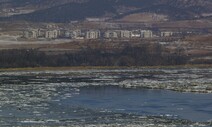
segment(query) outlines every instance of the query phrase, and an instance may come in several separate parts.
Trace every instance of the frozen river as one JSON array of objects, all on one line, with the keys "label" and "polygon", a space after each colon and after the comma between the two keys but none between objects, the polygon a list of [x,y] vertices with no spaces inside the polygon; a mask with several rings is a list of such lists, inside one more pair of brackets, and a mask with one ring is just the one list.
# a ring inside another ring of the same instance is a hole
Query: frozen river
[{"label": "frozen river", "polygon": [[[191,86],[202,90],[210,90],[211,86],[211,81],[212,69],[131,69],[121,70],[97,70],[53,71],[20,71],[0,72],[0,79],[1,83],[0,88],[0,126],[38,126],[42,125],[49,126],[97,125],[102,124],[129,125],[133,124],[151,126],[151,124],[160,125],[183,125],[188,126],[200,122],[205,125],[211,125],[212,117],[212,93],[183,92],[177,92],[172,89],[167,90],[167,87],[159,89],[149,89],[149,87],[144,87],[145,84],[153,84],[150,86],[155,86],[163,84],[171,85],[174,84],[173,89],[177,85],[183,88],[187,88]],[[197,83],[201,85],[192,85]],[[127,87],[124,86],[128,83]]]}]

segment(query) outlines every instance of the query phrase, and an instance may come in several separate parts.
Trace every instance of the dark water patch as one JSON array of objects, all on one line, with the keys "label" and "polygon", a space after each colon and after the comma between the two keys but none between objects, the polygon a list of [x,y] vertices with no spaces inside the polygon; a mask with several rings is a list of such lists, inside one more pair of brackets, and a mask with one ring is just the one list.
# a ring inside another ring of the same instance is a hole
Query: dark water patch
[{"label": "dark water patch", "polygon": [[[208,111],[212,111],[212,103],[211,99],[212,95],[210,94],[203,94],[181,93],[171,91],[161,90],[134,89],[125,89],[114,86],[102,87],[95,87],[91,86],[89,87],[85,87],[80,89],[80,94],[70,99],[63,101],[63,104],[68,105],[82,106],[94,109],[106,109],[110,111],[125,113],[132,113],[136,114],[141,115],[145,112],[145,115],[166,115],[177,116],[180,118],[187,119],[195,121],[204,121],[211,120],[212,114]],[[207,112],[203,109],[207,108]]]}]

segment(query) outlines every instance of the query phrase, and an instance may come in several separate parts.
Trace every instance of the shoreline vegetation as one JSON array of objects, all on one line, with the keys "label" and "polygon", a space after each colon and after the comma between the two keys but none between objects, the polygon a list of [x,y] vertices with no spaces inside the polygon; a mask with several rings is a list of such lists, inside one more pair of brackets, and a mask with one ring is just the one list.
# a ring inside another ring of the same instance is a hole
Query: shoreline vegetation
[{"label": "shoreline vegetation", "polygon": [[0,50],[0,68],[17,68],[38,67],[85,67],[89,66],[94,67],[129,67],[164,66],[187,65],[192,65],[199,64],[208,65],[212,64],[212,61],[210,53],[207,53],[203,55],[197,54],[193,55],[182,49],[169,50],[162,46],[158,44],[149,44],[145,43],[147,44],[142,44],[138,46],[126,45],[119,49],[114,48],[112,49],[102,48],[98,48],[86,46],[78,51],[74,51],[72,52],[64,50],[59,50],[57,46],[56,51],[37,49],[16,49]]},{"label": "shoreline vegetation", "polygon": [[176,65],[160,66],[71,66],[55,67],[24,67],[16,68],[18,67],[12,68],[13,67],[7,68],[0,68],[0,72],[7,71],[35,71],[52,70],[61,70],[59,71],[64,70],[82,70],[99,69],[149,69],[147,68],[152,69],[166,69],[171,68],[169,69],[176,68],[212,68],[212,64],[188,64],[184,65]]}]

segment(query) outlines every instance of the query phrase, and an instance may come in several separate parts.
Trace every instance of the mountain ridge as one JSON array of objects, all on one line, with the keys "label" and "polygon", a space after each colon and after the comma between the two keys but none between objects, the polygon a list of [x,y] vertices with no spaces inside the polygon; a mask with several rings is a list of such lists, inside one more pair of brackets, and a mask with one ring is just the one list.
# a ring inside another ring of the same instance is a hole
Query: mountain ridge
[{"label": "mountain ridge", "polygon": [[[60,2],[57,0],[20,0],[19,2],[15,2],[15,0],[3,0],[11,4],[10,7],[26,7],[39,8],[33,12],[25,14],[16,15],[0,19],[7,20],[24,20],[36,22],[69,22],[73,20],[83,20],[88,17],[103,17],[109,13],[111,19],[116,18],[114,19],[120,18],[129,14],[138,13],[148,12],[167,15],[173,20],[190,19],[201,18],[204,14],[208,14],[210,18],[212,11],[212,1],[208,0],[171,0],[173,1],[167,0],[129,0],[79,0],[81,1],[75,0],[60,0]],[[1,7],[3,2],[0,2]]]}]

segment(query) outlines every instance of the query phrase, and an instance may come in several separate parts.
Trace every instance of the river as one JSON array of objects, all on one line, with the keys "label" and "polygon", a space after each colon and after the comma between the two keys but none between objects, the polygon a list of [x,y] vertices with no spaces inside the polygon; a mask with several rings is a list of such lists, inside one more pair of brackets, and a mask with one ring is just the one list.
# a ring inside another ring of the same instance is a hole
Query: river
[{"label": "river", "polygon": [[[140,125],[160,124],[164,125],[186,125],[184,126],[195,125],[199,122],[210,127],[212,119],[212,93],[201,93],[205,90],[210,90],[211,82],[212,69],[151,69],[99,70],[92,69],[90,70],[85,70],[49,71],[16,71],[0,72],[0,78],[1,82],[0,89],[0,126],[48,126],[97,125],[102,124],[129,125],[133,124]],[[178,92],[173,89],[165,89],[171,87],[154,88],[158,85],[161,85],[161,83],[169,85],[178,84],[182,89],[187,88],[195,84],[199,84],[206,87],[203,88],[197,85],[194,85],[194,88],[201,89],[199,94],[197,91],[191,92]],[[143,87],[147,83],[152,84],[153,88]],[[123,83],[129,83],[127,87],[123,87]]]}]

